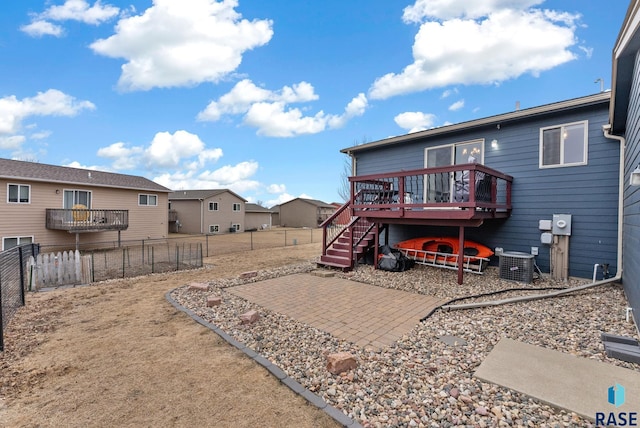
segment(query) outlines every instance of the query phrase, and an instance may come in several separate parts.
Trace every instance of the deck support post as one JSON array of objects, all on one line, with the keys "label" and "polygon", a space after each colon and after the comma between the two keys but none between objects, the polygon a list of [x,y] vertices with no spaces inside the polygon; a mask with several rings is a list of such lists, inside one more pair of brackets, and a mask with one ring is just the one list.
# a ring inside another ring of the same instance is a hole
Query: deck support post
[{"label": "deck support post", "polygon": [[459,226],[459,239],[458,262],[458,273],[457,282],[459,285],[463,285],[463,280],[464,248],[464,243],[465,239],[464,234],[464,226]]},{"label": "deck support post", "polygon": [[378,265],[379,245],[379,232],[376,226],[376,230],[374,242],[374,259],[373,263],[374,269],[378,269]]}]

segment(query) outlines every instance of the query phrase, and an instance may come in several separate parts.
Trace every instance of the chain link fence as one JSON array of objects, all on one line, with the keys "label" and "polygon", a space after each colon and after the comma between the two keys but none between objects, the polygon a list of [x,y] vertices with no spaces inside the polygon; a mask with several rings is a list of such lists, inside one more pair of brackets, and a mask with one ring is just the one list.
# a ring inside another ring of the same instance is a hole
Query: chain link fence
[{"label": "chain link fence", "polygon": [[27,261],[30,256],[37,256],[39,249],[38,244],[28,244],[0,252],[0,351],[4,351],[4,332],[10,320],[20,307],[25,306],[25,292],[29,276],[27,269]]}]

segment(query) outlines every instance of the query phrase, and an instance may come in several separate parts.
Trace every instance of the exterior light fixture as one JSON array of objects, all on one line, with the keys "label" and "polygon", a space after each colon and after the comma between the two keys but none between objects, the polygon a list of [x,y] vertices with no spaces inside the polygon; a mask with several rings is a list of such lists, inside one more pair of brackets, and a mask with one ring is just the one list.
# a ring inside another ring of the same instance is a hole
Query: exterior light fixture
[{"label": "exterior light fixture", "polygon": [[494,138],[491,142],[491,147],[495,149],[499,148],[498,147],[498,141],[495,139]]},{"label": "exterior light fixture", "polygon": [[630,185],[633,186],[640,186],[640,165],[638,165],[635,170],[631,173],[630,178]]}]

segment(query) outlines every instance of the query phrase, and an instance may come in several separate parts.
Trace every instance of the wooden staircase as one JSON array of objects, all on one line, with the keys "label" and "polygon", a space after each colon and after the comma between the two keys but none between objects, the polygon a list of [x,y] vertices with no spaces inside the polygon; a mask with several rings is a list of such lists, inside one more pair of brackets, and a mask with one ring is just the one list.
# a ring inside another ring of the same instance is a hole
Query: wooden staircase
[{"label": "wooden staircase", "polygon": [[372,223],[361,217],[352,217],[350,208],[351,204],[347,202],[320,226],[323,228],[323,252],[317,265],[341,269],[345,271],[351,270],[370,248],[376,244],[379,228],[378,223]]}]

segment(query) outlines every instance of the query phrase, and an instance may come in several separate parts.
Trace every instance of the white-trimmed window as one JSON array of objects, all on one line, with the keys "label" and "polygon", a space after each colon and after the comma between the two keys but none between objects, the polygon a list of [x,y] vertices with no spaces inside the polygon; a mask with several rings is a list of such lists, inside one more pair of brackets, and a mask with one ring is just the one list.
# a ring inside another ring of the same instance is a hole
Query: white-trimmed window
[{"label": "white-trimmed window", "polygon": [[[66,209],[91,209],[91,205],[92,195],[91,191],[81,190],[64,190],[63,195],[63,207]],[[78,206],[82,204],[82,207]]]},{"label": "white-trimmed window", "polygon": [[556,126],[540,128],[540,153],[539,164],[540,168],[558,167],[567,166],[586,165],[588,156],[588,121],[580,121]]},{"label": "white-trimmed window", "polygon": [[217,224],[213,224],[215,225],[209,225],[209,233],[218,233],[219,231],[219,225]]},{"label": "white-trimmed window", "polygon": [[157,206],[157,195],[149,194],[139,194],[139,203],[137,203],[141,206]]},{"label": "white-trimmed window", "polygon": [[29,244],[33,243],[33,236],[22,236],[20,237],[4,237],[2,241],[2,251],[6,250],[22,245]]},{"label": "white-trimmed window", "polygon": [[237,212],[241,211],[241,204],[239,203],[233,203],[233,208],[231,209],[235,212]]},{"label": "white-trimmed window", "polygon": [[209,211],[217,211],[219,210],[219,206],[218,202],[209,202],[208,207]]},{"label": "white-trimmed window", "polygon": [[241,230],[241,225],[239,224],[232,224],[231,227],[237,232]]},{"label": "white-trimmed window", "polygon": [[30,204],[30,185],[16,184],[8,184],[7,193],[7,202],[9,203]]}]

